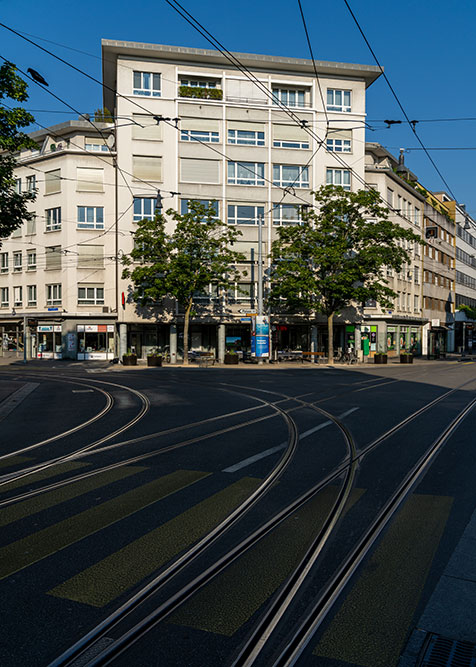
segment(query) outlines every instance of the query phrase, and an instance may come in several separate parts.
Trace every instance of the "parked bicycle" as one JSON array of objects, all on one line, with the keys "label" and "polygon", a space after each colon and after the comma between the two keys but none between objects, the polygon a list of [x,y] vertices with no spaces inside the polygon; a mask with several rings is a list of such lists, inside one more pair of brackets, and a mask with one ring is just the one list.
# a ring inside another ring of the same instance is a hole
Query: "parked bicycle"
[{"label": "parked bicycle", "polygon": [[350,365],[355,364],[358,362],[358,358],[354,349],[350,349],[347,351],[342,351],[339,357],[337,357],[336,361],[342,363],[346,363]]}]

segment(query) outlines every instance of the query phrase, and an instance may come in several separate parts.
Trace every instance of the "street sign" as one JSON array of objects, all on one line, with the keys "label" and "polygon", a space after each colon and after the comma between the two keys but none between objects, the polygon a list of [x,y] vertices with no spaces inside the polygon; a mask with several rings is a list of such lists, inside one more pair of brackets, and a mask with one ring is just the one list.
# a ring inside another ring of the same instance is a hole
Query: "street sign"
[{"label": "street sign", "polygon": [[251,317],[244,317],[240,318],[240,321],[243,323],[251,323]]}]

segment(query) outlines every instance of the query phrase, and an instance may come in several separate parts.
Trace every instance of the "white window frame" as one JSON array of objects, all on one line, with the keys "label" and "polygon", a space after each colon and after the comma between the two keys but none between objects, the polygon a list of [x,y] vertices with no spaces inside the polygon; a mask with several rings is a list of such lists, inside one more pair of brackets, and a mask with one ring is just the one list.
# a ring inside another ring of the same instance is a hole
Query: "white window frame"
[{"label": "white window frame", "polygon": [[23,269],[23,255],[22,251],[16,251],[14,252],[13,253],[13,272],[21,272]]},{"label": "white window frame", "polygon": [[8,273],[9,271],[9,256],[8,252],[3,252],[1,253],[0,254],[0,273]]},{"label": "white window frame", "polygon": [[276,106],[284,105],[288,107],[299,108],[306,108],[306,89],[301,89],[284,87],[272,85],[272,104]]},{"label": "white window frame", "polygon": [[13,289],[13,306],[15,307],[22,306],[23,302],[23,291],[22,286],[14,286]]},{"label": "white window frame", "polygon": [[273,139],[273,148],[296,149],[300,150],[303,149],[305,150],[310,148],[310,144],[307,140],[302,142],[290,140],[277,140]]},{"label": "white window frame", "polygon": [[1,287],[0,290],[0,307],[8,307],[9,305],[9,287],[7,286],[5,287]]},{"label": "white window frame", "polygon": [[[301,212],[300,207],[293,204],[277,204],[273,209],[273,225],[277,226],[296,225],[301,223]],[[295,217],[283,216],[283,211],[288,211],[293,213]]]},{"label": "white window frame", "polygon": [[37,269],[37,256],[36,249],[34,250],[27,250],[27,265],[26,267],[27,271],[33,271]]},{"label": "white window frame", "polygon": [[104,305],[104,285],[100,286],[83,285],[79,284],[78,285],[77,301],[78,305]]},{"label": "white window frame", "polygon": [[[152,220],[155,215],[155,210],[157,202],[157,198],[149,197],[133,197],[133,221],[137,223],[144,219]],[[160,214],[163,208],[159,207],[159,212]]]},{"label": "white window frame", "polygon": [[110,150],[109,146],[105,143],[104,139],[97,139],[86,137],[85,140],[85,150],[92,152],[109,152]]},{"label": "white window frame", "polygon": [[46,284],[46,302],[47,306],[57,306],[61,305],[62,301],[62,283],[57,283],[53,284]]},{"label": "white window frame", "polygon": [[48,232],[61,231],[61,207],[54,207],[56,208],[45,209],[45,231]]},{"label": "white window frame", "polygon": [[27,306],[36,306],[37,304],[37,286],[35,285],[27,285]]},{"label": "white window frame", "polygon": [[[343,89],[327,88],[326,107],[327,111],[344,112],[349,114],[352,110],[352,91],[347,89]],[[348,97],[348,103],[344,102],[346,97]],[[340,96],[340,102],[337,100]]]},{"label": "white window frame", "polygon": [[326,141],[326,147],[329,152],[344,153],[352,153],[352,139],[339,139],[335,137],[329,137]]},{"label": "white window frame", "polygon": [[[279,187],[309,188],[309,167],[302,165],[295,165],[273,164],[273,185]],[[283,169],[289,169],[298,170],[294,178],[283,178]]]},{"label": "white window frame", "polygon": [[36,189],[36,175],[31,175],[26,177],[26,190],[29,192],[34,192]]},{"label": "white window frame", "polygon": [[15,178],[15,183],[14,190],[15,188],[15,193],[20,194],[22,191],[22,180],[21,178],[17,178],[16,180]]},{"label": "white window frame", "polygon": [[[326,168],[326,185],[342,186],[344,190],[351,191],[351,171],[347,169],[333,168]],[[348,175],[349,184],[343,183],[344,179]],[[335,177],[339,174],[339,178]]]},{"label": "white window frame", "polygon": [[183,78],[180,75],[179,80],[179,86],[185,86],[195,88],[201,88],[220,89],[221,81],[218,77],[216,80],[208,80],[197,78]]},{"label": "white window frame", "polygon": [[189,212],[188,207],[188,201],[197,201],[207,207],[213,202],[216,210],[216,217],[219,218],[219,201],[215,200],[202,200],[195,198],[191,198],[187,199],[180,199],[180,211],[181,215],[187,214]]},{"label": "white window frame", "polygon": [[[244,204],[227,204],[227,218],[228,224],[235,225],[258,225],[259,216],[261,215],[264,221],[264,205]],[[252,217],[239,216],[238,211],[239,208],[253,209]]]},{"label": "white window frame", "polygon": [[[232,185],[265,186],[264,173],[265,166],[264,163],[238,161],[229,161],[227,168],[227,184]],[[245,170],[246,174],[242,176],[238,176],[237,173],[239,165]]]},{"label": "white window frame", "polygon": [[[133,70],[133,95],[151,97],[161,97],[161,74],[156,72],[148,72]],[[158,88],[155,84],[159,83],[158,84]],[[157,81],[156,77],[158,77],[158,82]]]},{"label": "white window frame", "polygon": [[[104,229],[104,207],[77,206],[77,229]],[[100,210],[100,215],[97,214]]]},{"label": "white window frame", "polygon": [[257,130],[229,129],[228,128],[227,139],[228,144],[233,145],[260,146],[265,146],[265,132]]},{"label": "white window frame", "polygon": [[180,135],[181,141],[199,142],[210,143],[219,143],[219,132],[214,131],[194,130],[188,130],[182,129]]}]

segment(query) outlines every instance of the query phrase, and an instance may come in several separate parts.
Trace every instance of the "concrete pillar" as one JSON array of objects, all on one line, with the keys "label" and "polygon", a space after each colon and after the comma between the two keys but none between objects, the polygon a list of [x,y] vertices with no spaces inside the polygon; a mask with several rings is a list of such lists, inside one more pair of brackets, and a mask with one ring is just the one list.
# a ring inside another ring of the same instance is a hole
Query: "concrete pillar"
[{"label": "concrete pillar", "polygon": [[32,339],[30,327],[27,324],[25,332],[25,339],[26,359],[31,361],[32,357]]},{"label": "concrete pillar", "polygon": [[224,364],[225,348],[225,324],[218,324],[218,361],[220,364]]},{"label": "concrete pillar", "polygon": [[[318,342],[317,325],[312,325],[311,328],[311,352],[317,352]],[[312,357],[311,355],[311,360],[313,363],[317,362],[317,357],[313,355]]]},{"label": "concrete pillar", "polygon": [[355,328],[354,336],[355,340],[355,350],[356,352],[360,351],[362,347],[361,340],[361,325],[356,323]]},{"label": "concrete pillar", "polygon": [[119,358],[122,359],[122,356],[127,353],[127,323],[119,323]]},{"label": "concrete pillar", "polygon": [[169,340],[170,352],[170,363],[174,364],[177,363],[177,328],[176,324],[170,324],[170,336]]}]

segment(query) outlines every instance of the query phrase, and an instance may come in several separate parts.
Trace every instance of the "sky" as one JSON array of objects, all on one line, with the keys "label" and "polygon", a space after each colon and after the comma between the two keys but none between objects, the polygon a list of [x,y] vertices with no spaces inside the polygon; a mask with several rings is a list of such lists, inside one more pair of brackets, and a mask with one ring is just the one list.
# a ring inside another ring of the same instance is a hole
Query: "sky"
[{"label": "sky", "polygon": [[[418,121],[416,131],[442,174],[445,184],[423,151],[384,78],[380,77],[367,91],[367,120],[370,126],[365,140],[380,143],[397,156],[400,148],[405,148],[405,163],[431,191],[450,190],[476,219],[476,87],[474,83],[476,4],[473,0],[401,0],[397,3],[385,3],[375,0],[347,0],[409,119]],[[143,0],[137,4],[118,0],[103,0],[99,3],[58,2],[51,0],[0,0],[0,22],[16,30],[101,81],[101,38],[212,49],[205,39],[163,0]],[[242,0],[238,3],[203,0],[182,0],[181,4],[230,51],[302,58],[310,57],[297,0]],[[103,104],[101,87],[0,26],[0,56],[13,62],[25,72],[30,66],[41,73],[59,100],[32,82],[29,87],[29,99],[25,105],[43,127],[77,117],[70,107],[81,113],[92,112]],[[328,2],[301,0],[315,59],[375,65],[375,61],[343,0]],[[386,127],[384,119],[403,120],[402,124]],[[469,148],[473,150],[433,150],[445,148]]]}]

